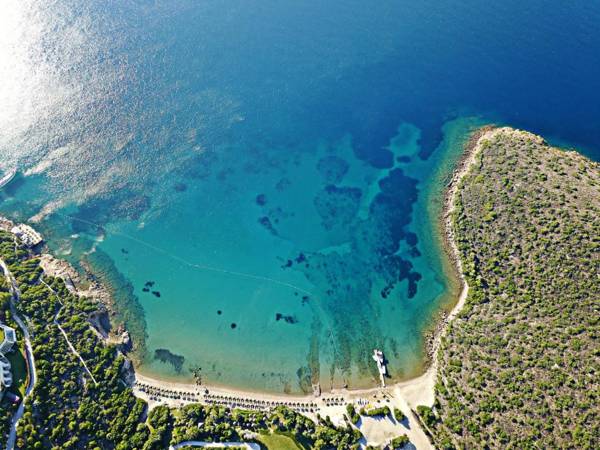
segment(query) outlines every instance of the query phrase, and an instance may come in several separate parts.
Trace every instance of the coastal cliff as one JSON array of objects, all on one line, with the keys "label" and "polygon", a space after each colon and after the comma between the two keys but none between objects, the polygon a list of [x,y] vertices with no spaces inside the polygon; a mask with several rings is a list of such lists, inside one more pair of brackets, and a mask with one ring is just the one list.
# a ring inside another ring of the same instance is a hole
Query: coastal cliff
[{"label": "coastal cliff", "polygon": [[479,136],[468,166],[457,185],[448,220],[449,233],[458,248],[460,269],[469,287],[465,303],[443,337],[439,354],[435,404],[433,408],[420,408],[421,415],[438,448],[598,448],[600,441],[600,418],[597,413],[599,360],[596,339],[600,331],[598,308],[600,297],[600,259],[598,253],[600,229],[600,166],[577,153],[551,147],[539,136],[508,128],[486,130]]}]

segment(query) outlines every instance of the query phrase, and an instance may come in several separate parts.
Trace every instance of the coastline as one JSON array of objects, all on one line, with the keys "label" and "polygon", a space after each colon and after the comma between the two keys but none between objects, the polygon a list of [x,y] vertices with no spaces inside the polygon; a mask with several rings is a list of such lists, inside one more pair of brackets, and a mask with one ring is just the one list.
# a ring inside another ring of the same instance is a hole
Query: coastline
[{"label": "coastline", "polygon": [[[242,389],[211,383],[196,384],[158,378],[141,373],[136,369],[135,376],[139,384],[158,390],[172,391],[182,394],[193,394],[187,398],[202,397],[201,393],[207,390],[211,394],[240,399],[256,400],[263,399],[280,404],[287,404],[297,402],[311,402],[319,399],[338,398],[347,401],[384,392],[401,398],[413,409],[420,405],[432,406],[434,402],[434,389],[437,370],[437,355],[443,335],[450,321],[456,317],[464,305],[468,294],[468,286],[462,274],[462,266],[452,231],[451,217],[454,201],[460,180],[468,171],[478,155],[480,138],[494,128],[486,126],[475,129],[466,141],[460,152],[460,156],[451,173],[450,180],[442,190],[443,200],[437,223],[440,230],[439,237],[450,267],[458,284],[457,295],[450,295],[452,302],[450,308],[444,307],[439,314],[425,344],[429,363],[425,371],[419,376],[406,380],[399,381],[385,388],[377,387],[358,389],[334,389],[318,397],[313,394],[308,395],[276,393],[247,389]],[[190,400],[167,398],[163,400],[152,400],[152,396],[147,394],[134,386],[134,391],[152,406],[160,404],[164,401],[175,406],[194,402]]]},{"label": "coastline", "polygon": [[436,215],[436,237],[441,250],[444,256],[444,272],[451,285],[447,304],[442,304],[431,328],[427,333],[426,349],[429,360],[429,366],[428,371],[437,360],[436,356],[438,351],[442,335],[449,323],[460,311],[465,302],[468,291],[468,287],[464,276],[459,252],[455,242],[452,224],[452,214],[454,210],[454,203],[460,182],[470,169],[480,151],[479,143],[481,138],[494,130],[493,126],[488,125],[478,127],[470,133],[462,146],[462,150],[459,157],[453,164],[452,170],[440,193],[442,200],[439,209],[430,214]]},{"label": "coastline", "polygon": [[[126,351],[130,348],[129,335],[125,329],[120,336],[110,331],[110,325],[104,327],[100,316],[110,314],[113,306],[109,290],[94,278],[80,274],[67,262],[42,251],[38,252],[46,273],[63,278],[67,284],[76,294],[90,297],[96,300],[99,306],[99,313],[90,318],[90,326],[104,342],[118,345],[127,358],[130,371],[127,381],[135,396],[147,402],[149,409],[162,405],[178,407],[194,403],[214,404],[232,408],[256,410],[269,410],[278,406],[285,406],[314,420],[319,416],[330,417],[335,424],[342,425],[345,421],[346,405],[351,404],[394,407],[400,409],[408,418],[411,426],[407,427],[396,421],[379,421],[365,417],[360,427],[368,442],[383,444],[400,433],[406,434],[417,449],[433,449],[432,443],[415,411],[421,405],[432,407],[435,400],[435,385],[438,369],[438,352],[449,322],[459,314],[466,301],[469,289],[462,272],[462,266],[452,229],[452,214],[460,181],[466,175],[479,154],[481,138],[494,129],[490,126],[475,129],[461,148],[461,155],[453,168],[450,181],[443,189],[443,199],[437,223],[440,230],[439,236],[447,262],[461,285],[460,294],[449,311],[444,307],[437,317],[431,337],[426,342],[426,350],[431,362],[424,373],[414,378],[397,382],[384,388],[380,387],[361,389],[335,389],[327,392],[308,395],[292,395],[249,390],[203,383],[197,377],[195,383],[177,382],[145,375],[133,367],[131,355]],[[0,216],[0,228],[11,230],[13,222]],[[448,295],[455,298],[453,289]]]},{"label": "coastline", "polygon": [[[196,394],[207,390],[216,395],[254,399],[258,398],[281,403],[297,402],[332,397],[349,399],[376,394],[383,391],[388,392],[399,391],[407,396],[408,403],[412,406],[433,404],[433,386],[437,365],[435,356],[445,329],[450,321],[459,313],[467,297],[468,287],[462,275],[462,267],[451,226],[451,218],[454,200],[460,180],[468,171],[474,161],[479,149],[478,142],[493,127],[484,127],[476,130],[470,136],[452,173],[451,179],[444,189],[444,197],[439,223],[443,247],[460,284],[460,293],[456,302],[449,312],[443,309],[426,346],[426,351],[431,360],[429,366],[423,374],[417,377],[392,384],[385,388],[376,387],[363,389],[335,389],[318,398],[314,394],[304,395],[282,394],[241,389],[213,384],[200,384],[180,382],[148,376],[135,369],[135,377],[138,383],[155,388]],[[82,280],[80,274],[66,262],[43,252],[40,256],[45,272],[65,279],[78,294],[94,298],[110,313],[112,306],[108,290],[95,280]],[[106,342],[118,343],[119,339],[111,335],[95,320],[93,326],[102,336]],[[10,229],[14,222],[0,216],[0,228]],[[141,397],[148,397],[149,404],[157,403],[140,391]],[[85,290],[80,286],[88,284]]]},{"label": "coastline", "polygon": [[[34,251],[40,261],[40,266],[48,275],[63,279],[68,289],[80,296],[83,296],[95,300],[98,306],[98,311],[90,317],[91,328],[105,343],[109,344],[122,345],[124,342],[125,330],[111,330],[110,318],[113,314],[114,306],[109,290],[100,282],[89,276],[87,272],[84,275],[79,272],[68,262],[44,251],[46,244],[42,243],[39,251]],[[17,224],[6,217],[0,216],[0,230],[9,231]]]},{"label": "coastline", "polygon": [[[456,197],[460,183],[476,161],[481,149],[481,139],[496,129],[490,125],[474,129],[462,149],[461,155],[454,166],[450,180],[444,188],[443,202],[437,223],[440,230],[439,236],[444,253],[460,287],[460,294],[451,308],[441,310],[430,338],[426,343],[426,350],[431,360],[430,365],[422,375],[381,388],[349,390],[345,389],[334,390],[320,397],[312,395],[299,396],[271,394],[211,385],[170,382],[146,376],[136,372],[133,388],[135,395],[147,401],[151,407],[166,403],[172,406],[179,406],[199,401],[207,401],[223,405],[255,408],[270,407],[282,404],[313,418],[318,414],[331,416],[335,422],[345,415],[345,404],[364,401],[380,404],[387,402],[401,409],[413,425],[408,431],[404,430],[417,449],[434,449],[433,445],[415,411],[421,405],[432,407],[435,401],[435,386],[438,370],[438,353],[449,324],[460,312],[464,306],[468,297],[469,287],[463,274],[459,250],[454,239],[452,224],[452,216]],[[155,397],[148,388],[154,389],[154,393],[163,391],[168,397]],[[369,429],[377,441],[381,436],[375,430]]]},{"label": "coastline", "polygon": [[439,229],[438,237],[445,256],[448,260],[448,270],[452,271],[453,280],[457,283],[458,296],[451,296],[455,301],[440,310],[431,329],[428,333],[426,344],[426,349],[429,360],[429,366],[423,374],[413,379],[398,383],[394,387],[413,409],[420,405],[432,407],[435,401],[435,386],[438,368],[438,360],[437,356],[440,349],[441,342],[450,322],[458,315],[464,306],[468,295],[469,287],[463,274],[460,256],[454,237],[452,226],[452,216],[455,200],[460,182],[474,164],[481,149],[479,144],[481,139],[494,129],[491,125],[478,128],[471,132],[462,149],[460,156],[451,173],[450,180],[443,189],[443,201],[438,216],[437,225]]}]

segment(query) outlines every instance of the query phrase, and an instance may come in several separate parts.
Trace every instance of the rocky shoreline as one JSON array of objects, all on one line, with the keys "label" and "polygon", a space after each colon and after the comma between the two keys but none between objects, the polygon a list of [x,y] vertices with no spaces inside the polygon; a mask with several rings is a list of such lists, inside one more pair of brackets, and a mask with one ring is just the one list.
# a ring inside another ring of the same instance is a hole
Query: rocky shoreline
[{"label": "rocky shoreline", "polygon": [[470,168],[479,149],[479,143],[481,138],[488,133],[495,129],[493,126],[487,126],[478,129],[472,133],[457,164],[447,185],[444,196],[442,214],[440,218],[443,231],[442,235],[443,239],[443,245],[452,264],[456,269],[459,274],[462,274],[462,263],[455,244],[451,213],[453,210],[453,206],[459,183]]},{"label": "rocky shoreline", "polygon": [[[454,201],[460,181],[470,168],[479,149],[478,145],[482,136],[493,130],[494,126],[487,126],[476,129],[470,136],[458,160],[444,189],[443,205],[438,220],[442,248],[459,283],[461,292],[467,288],[462,272],[462,265],[459,253],[454,240],[454,233],[452,227],[452,213]],[[433,327],[425,333],[425,352],[430,367],[434,365],[437,352],[441,341],[441,337],[452,318],[457,314],[456,308],[460,301],[460,295],[450,311],[443,309],[438,313]]]},{"label": "rocky shoreline", "polygon": [[[111,324],[110,317],[114,314],[112,298],[109,290],[86,269],[84,275],[77,271],[69,262],[55,257],[47,252],[46,244],[41,244],[40,248],[34,249],[33,253],[40,259],[40,266],[47,275],[63,279],[70,290],[80,296],[86,297],[96,301],[99,310],[89,317],[92,328],[102,340],[108,343],[118,345],[122,350],[127,351],[131,349],[131,342],[128,331],[121,329],[113,330]],[[9,231],[17,224],[7,218],[0,216],[0,230]]]}]

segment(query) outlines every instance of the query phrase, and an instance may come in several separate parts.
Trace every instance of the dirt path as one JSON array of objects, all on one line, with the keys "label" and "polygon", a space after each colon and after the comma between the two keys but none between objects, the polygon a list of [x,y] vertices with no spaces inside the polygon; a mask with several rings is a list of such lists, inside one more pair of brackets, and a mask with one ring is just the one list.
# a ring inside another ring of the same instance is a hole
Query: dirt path
[{"label": "dirt path", "polygon": [[67,334],[58,321],[58,317],[64,306],[63,302],[54,289],[48,285],[45,281],[41,280],[41,283],[45,285],[54,295],[58,300],[61,306],[57,312],[54,317],[53,322],[56,325],[63,335],[66,341],[68,346],[73,354],[79,359],[83,366],[86,372],[90,377],[96,386],[99,384],[87,366],[84,360],[78,351],[74,347],[69,339]]}]

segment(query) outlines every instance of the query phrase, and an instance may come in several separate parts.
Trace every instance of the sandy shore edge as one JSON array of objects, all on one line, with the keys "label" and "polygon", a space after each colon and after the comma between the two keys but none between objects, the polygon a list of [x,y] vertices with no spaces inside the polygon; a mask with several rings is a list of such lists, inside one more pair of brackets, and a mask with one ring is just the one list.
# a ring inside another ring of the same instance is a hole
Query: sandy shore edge
[{"label": "sandy shore edge", "polygon": [[452,216],[460,182],[474,164],[481,149],[481,141],[495,132],[492,126],[484,126],[472,132],[454,169],[449,183],[445,189],[442,210],[439,218],[441,227],[442,246],[454,269],[461,287],[458,299],[450,311],[442,316],[436,326],[430,348],[432,361],[425,373],[418,377],[394,385],[397,395],[401,396],[409,405],[413,409],[420,405],[433,406],[435,399],[435,386],[438,367],[438,354],[443,336],[447,331],[449,323],[458,315],[464,306],[468,295],[469,288],[463,273],[462,263],[459,251],[455,241],[452,220]]},{"label": "sandy shore edge", "polygon": [[[367,397],[383,392],[400,394],[413,409],[420,405],[432,406],[434,402],[434,392],[435,378],[437,371],[437,355],[442,338],[446,331],[448,324],[457,316],[464,306],[468,293],[468,286],[462,272],[462,264],[459,252],[454,239],[454,233],[452,227],[452,215],[459,184],[475,162],[478,155],[481,150],[481,140],[494,134],[498,130],[490,126],[486,126],[478,129],[472,133],[454,170],[450,181],[445,190],[442,212],[440,219],[443,233],[443,245],[447,254],[456,270],[461,286],[460,294],[456,303],[451,310],[440,322],[436,329],[432,347],[433,361],[425,373],[415,378],[399,382],[384,388],[377,387],[368,389],[335,389],[323,394],[323,398],[336,397],[349,401],[355,398]],[[182,392],[187,391],[191,392],[208,391],[212,394],[237,398],[260,399],[284,403],[303,402],[315,401],[318,397],[311,395],[291,395],[239,389],[210,384],[200,384],[176,382],[155,378],[136,372],[136,380],[141,384],[155,388]]]},{"label": "sandy shore edge", "polygon": [[[164,404],[174,407],[200,402],[259,409],[282,405],[288,406],[310,417],[314,417],[317,413],[343,417],[346,403],[365,402],[377,404],[388,404],[399,407],[405,414],[411,415],[418,405],[432,406],[434,402],[434,389],[438,367],[438,354],[441,342],[450,322],[459,314],[465,303],[469,289],[462,271],[462,265],[452,226],[452,216],[460,182],[476,161],[481,148],[482,139],[491,137],[499,130],[489,126],[480,128],[472,133],[452,174],[451,180],[445,190],[442,212],[440,217],[442,232],[443,246],[447,255],[455,269],[462,287],[457,301],[449,313],[444,316],[436,327],[431,347],[432,362],[426,372],[415,378],[390,385],[385,388],[357,389],[335,389],[320,396],[312,395],[291,395],[239,389],[230,387],[207,384],[177,382],[151,377],[134,370],[131,387],[135,395],[149,403],[149,408]],[[43,255],[44,269],[49,275],[65,278],[65,275],[73,276],[74,271],[66,262],[48,255]],[[418,424],[406,433],[417,448],[433,448]],[[0,216],[0,229],[10,230],[14,223]],[[106,300],[105,295],[96,295],[97,299],[103,304]],[[77,290],[78,295],[91,295],[90,290],[85,291]],[[96,293],[105,294],[105,290],[97,287]]]}]

